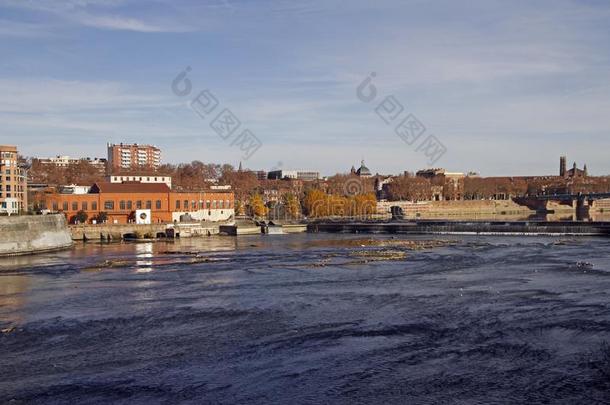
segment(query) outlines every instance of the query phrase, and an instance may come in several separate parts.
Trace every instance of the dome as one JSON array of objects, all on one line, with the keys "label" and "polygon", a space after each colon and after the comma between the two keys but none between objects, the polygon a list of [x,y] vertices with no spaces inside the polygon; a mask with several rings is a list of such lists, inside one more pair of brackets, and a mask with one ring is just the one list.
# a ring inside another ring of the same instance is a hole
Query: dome
[{"label": "dome", "polygon": [[360,167],[356,172],[357,175],[360,176],[372,176],[371,172],[370,171],[365,165],[364,160],[363,160]]}]

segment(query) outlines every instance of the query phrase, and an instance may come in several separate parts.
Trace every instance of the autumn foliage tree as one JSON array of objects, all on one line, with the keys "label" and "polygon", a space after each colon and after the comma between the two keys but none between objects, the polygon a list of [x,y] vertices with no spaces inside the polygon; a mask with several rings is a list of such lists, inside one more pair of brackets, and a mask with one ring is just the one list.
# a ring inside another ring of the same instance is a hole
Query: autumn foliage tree
[{"label": "autumn foliage tree", "polygon": [[375,195],[371,193],[353,196],[345,196],[334,194],[327,194],[320,190],[309,190],[306,194],[304,200],[304,205],[307,215],[313,218],[328,217],[334,216],[343,217],[366,217],[375,213],[376,209],[376,199]]},{"label": "autumn foliage tree", "polygon": [[297,218],[301,213],[301,206],[297,196],[291,193],[288,193],[283,195],[283,202],[285,209],[286,214],[293,218]]},{"label": "autumn foliage tree", "polygon": [[249,210],[251,215],[255,217],[263,217],[268,213],[268,208],[266,207],[260,194],[255,194],[250,197],[249,206]]}]

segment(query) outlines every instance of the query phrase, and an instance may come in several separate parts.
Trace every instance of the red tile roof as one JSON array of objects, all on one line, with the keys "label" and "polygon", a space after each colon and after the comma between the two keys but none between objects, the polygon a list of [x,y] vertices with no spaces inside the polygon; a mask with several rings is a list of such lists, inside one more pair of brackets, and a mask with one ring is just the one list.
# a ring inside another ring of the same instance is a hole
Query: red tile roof
[{"label": "red tile roof", "polygon": [[164,183],[111,183],[101,182],[99,183],[95,183],[91,189],[90,193],[131,193],[129,194],[138,193],[168,193],[172,190]]}]

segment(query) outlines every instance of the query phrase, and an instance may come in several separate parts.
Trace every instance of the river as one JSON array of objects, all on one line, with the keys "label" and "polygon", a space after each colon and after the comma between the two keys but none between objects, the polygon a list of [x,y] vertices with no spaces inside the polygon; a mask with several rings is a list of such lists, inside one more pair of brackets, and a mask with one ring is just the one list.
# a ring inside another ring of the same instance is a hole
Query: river
[{"label": "river", "polygon": [[610,403],[610,239],[600,238],[495,237],[408,237],[440,242],[423,250],[359,243],[365,239],[397,241],[407,236],[302,234],[289,236],[215,237],[164,243],[82,244],[69,251],[0,260],[0,402],[27,403],[268,403],[295,404],[341,403],[358,404],[387,403]]}]

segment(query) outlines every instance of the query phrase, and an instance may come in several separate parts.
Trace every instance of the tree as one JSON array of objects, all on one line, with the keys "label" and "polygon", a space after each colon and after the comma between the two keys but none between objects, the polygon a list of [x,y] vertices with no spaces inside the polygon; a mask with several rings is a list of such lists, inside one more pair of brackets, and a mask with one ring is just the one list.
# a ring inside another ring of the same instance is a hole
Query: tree
[{"label": "tree", "polygon": [[249,205],[251,214],[255,217],[262,217],[266,215],[269,209],[266,207],[260,194],[256,193],[250,199],[250,203]]},{"label": "tree", "polygon": [[286,193],[283,197],[283,202],[285,206],[285,211],[291,218],[296,218],[300,215],[301,211],[301,207],[298,198],[294,194],[290,193]]},{"label": "tree", "polygon": [[86,223],[88,219],[88,215],[85,211],[81,210],[74,215],[71,222],[74,223],[79,223],[83,224]]},{"label": "tree", "polygon": [[99,212],[96,218],[97,223],[103,223],[107,221],[108,219],[108,215],[107,213],[102,211],[103,212]]},{"label": "tree", "polygon": [[245,214],[244,209],[244,205],[241,201],[237,200],[235,200],[235,205],[234,212],[235,210],[235,215],[243,215]]}]

